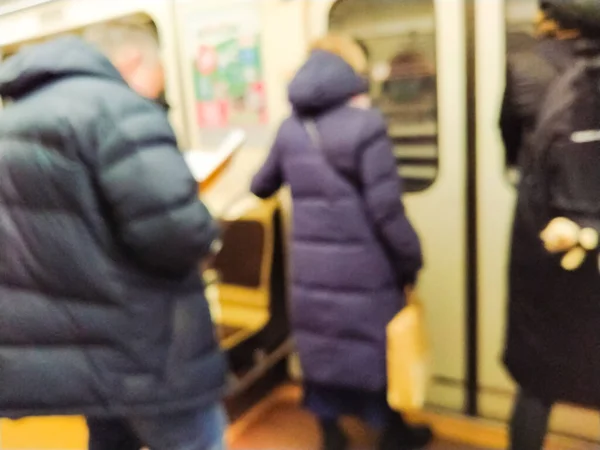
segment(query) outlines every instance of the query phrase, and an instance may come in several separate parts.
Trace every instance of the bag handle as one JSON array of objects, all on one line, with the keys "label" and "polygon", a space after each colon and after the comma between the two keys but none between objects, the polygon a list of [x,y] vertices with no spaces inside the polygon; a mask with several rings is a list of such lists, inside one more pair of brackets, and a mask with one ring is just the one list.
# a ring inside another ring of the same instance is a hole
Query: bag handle
[{"label": "bag handle", "polygon": [[309,137],[314,148],[322,153],[323,151],[320,134],[319,133],[314,120],[309,118],[302,121],[304,127]]},{"label": "bag handle", "polygon": [[314,148],[321,153],[328,165],[352,187],[360,197],[362,197],[360,185],[359,181],[354,179],[350,175],[335,167],[335,166],[330,160],[327,153],[324,148],[321,137],[314,119],[309,117],[302,119],[303,126]]}]

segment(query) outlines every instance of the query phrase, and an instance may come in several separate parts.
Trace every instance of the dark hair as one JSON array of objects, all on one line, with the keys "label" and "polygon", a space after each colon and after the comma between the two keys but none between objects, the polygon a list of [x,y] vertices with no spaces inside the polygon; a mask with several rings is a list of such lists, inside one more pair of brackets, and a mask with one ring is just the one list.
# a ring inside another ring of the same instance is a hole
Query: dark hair
[{"label": "dark hair", "polygon": [[540,8],[548,18],[554,20],[562,29],[578,29],[583,36],[598,38],[600,37],[600,1],[596,0],[540,0]]}]

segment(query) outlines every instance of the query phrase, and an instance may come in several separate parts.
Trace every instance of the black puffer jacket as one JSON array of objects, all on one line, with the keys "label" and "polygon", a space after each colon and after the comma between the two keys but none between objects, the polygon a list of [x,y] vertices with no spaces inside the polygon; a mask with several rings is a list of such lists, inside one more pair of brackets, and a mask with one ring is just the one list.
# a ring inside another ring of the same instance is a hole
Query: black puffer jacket
[{"label": "black puffer jacket", "polygon": [[133,92],[105,57],[76,37],[66,37],[27,49],[0,66],[0,96],[14,100],[0,115],[0,416],[63,414],[109,415],[149,413],[197,407],[218,400],[224,383],[225,363],[217,344],[197,265],[217,235],[217,228],[203,204],[197,198],[197,186],[178,149],[164,110]]},{"label": "black puffer jacket", "polygon": [[[596,258],[589,257],[578,270],[571,272],[563,270],[560,265],[561,255],[552,255],[546,251],[539,236],[547,224],[545,220],[540,222],[532,211],[539,206],[539,198],[533,197],[530,183],[523,183],[519,188],[512,233],[509,276],[509,301],[507,334],[504,360],[511,375],[522,388],[549,402],[566,402],[600,408],[600,386],[598,382],[600,371],[600,280]],[[576,63],[576,41],[547,40],[539,43],[533,51],[511,56],[501,125],[509,160],[517,161],[522,180],[528,180],[534,174],[532,136],[537,119],[536,115],[556,73]],[[544,61],[551,64],[544,68]]]}]

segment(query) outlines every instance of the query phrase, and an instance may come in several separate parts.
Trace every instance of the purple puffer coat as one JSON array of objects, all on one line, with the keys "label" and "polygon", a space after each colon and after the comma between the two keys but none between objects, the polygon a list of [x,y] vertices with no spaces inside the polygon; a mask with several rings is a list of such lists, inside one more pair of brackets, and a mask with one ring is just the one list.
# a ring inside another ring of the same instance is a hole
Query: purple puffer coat
[{"label": "purple puffer coat", "polygon": [[[414,282],[422,261],[419,239],[406,217],[401,199],[401,183],[384,120],[379,112],[347,106],[350,98],[367,91],[367,85],[344,60],[330,53],[315,51],[289,86],[289,97],[295,112],[281,126],[267,161],[253,180],[252,192],[262,198],[270,197],[285,183],[290,184],[293,197],[293,252],[292,324],[305,379],[319,384],[378,391],[386,387],[386,325],[404,305],[402,285]],[[300,118],[314,116],[327,159],[312,145]]]}]

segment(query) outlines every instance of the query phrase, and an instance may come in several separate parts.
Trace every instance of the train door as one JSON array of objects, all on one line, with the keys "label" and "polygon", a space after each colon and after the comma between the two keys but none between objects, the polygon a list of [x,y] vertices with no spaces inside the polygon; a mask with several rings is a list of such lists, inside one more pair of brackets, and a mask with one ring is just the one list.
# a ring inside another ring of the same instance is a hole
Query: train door
[{"label": "train door", "polygon": [[[477,208],[479,264],[478,269],[479,350],[478,354],[479,378],[479,411],[482,416],[505,421],[510,414],[514,387],[501,363],[501,357],[505,328],[505,315],[507,300],[507,270],[510,228],[516,196],[515,185],[518,175],[514,169],[505,165],[503,148],[498,127],[500,106],[504,85],[505,51],[533,44],[533,23],[537,9],[537,0],[490,0],[485,2],[475,1],[476,72],[477,78],[476,103],[477,143]],[[559,407],[553,412],[552,429],[557,432],[590,438],[597,438],[597,415],[575,408]]]},{"label": "train door", "polygon": [[339,0],[334,1],[311,2],[309,36],[316,37],[329,29],[350,34],[361,42],[369,53],[373,99],[389,121],[389,131],[394,143],[398,169],[405,181],[405,201],[409,216],[419,232],[424,248],[425,268],[419,281],[419,289],[427,308],[430,334],[434,353],[434,382],[428,399],[431,405],[462,411],[465,398],[465,273],[466,257],[465,228],[465,119],[465,80],[464,10],[462,1],[421,0],[398,2],[386,0]]}]

